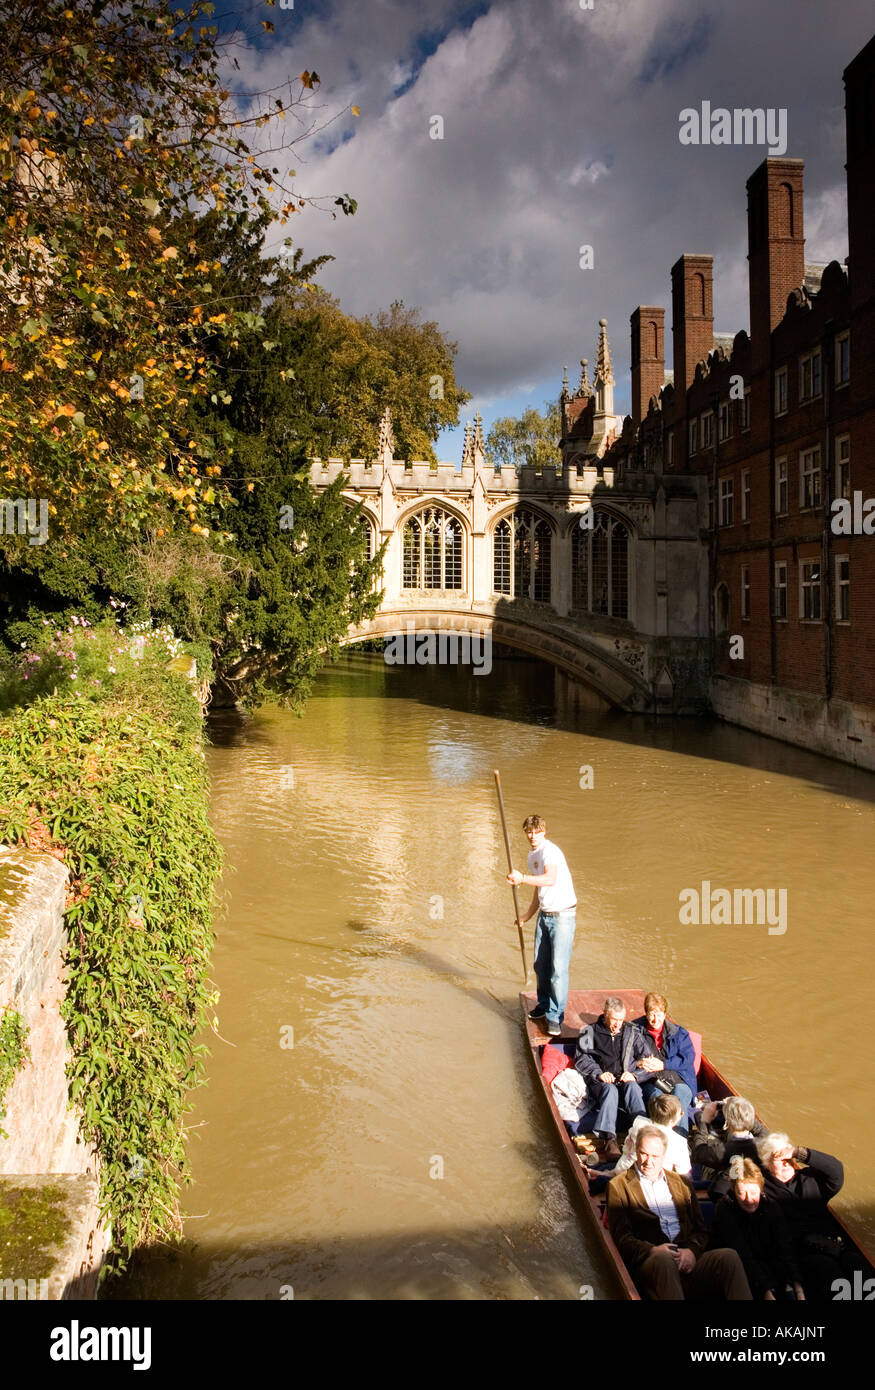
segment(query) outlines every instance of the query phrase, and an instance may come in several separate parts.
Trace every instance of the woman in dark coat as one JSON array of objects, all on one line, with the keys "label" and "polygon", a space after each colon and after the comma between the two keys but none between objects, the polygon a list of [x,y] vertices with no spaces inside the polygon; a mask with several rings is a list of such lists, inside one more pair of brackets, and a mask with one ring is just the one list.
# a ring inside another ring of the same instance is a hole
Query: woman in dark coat
[{"label": "woman in dark coat", "polygon": [[731,1248],[737,1252],[742,1262],[755,1300],[776,1301],[804,1297],[799,1270],[793,1255],[789,1231],[778,1202],[763,1196],[764,1176],[752,1158],[735,1155],[730,1161],[728,1175],[732,1188],[717,1204],[712,1222],[710,1248]]},{"label": "woman in dark coat", "polygon": [[785,1133],[770,1133],[758,1141],[757,1148],[765,1176],[765,1194],[779,1205],[789,1228],[794,1257],[800,1269],[802,1282],[808,1299],[833,1299],[835,1291],[833,1285],[837,1279],[847,1278],[852,1280],[855,1269],[866,1270],[866,1266],[833,1219],[827,1207],[827,1202],[841,1190],[844,1178],[843,1164],[831,1155],[802,1147],[794,1147]]}]

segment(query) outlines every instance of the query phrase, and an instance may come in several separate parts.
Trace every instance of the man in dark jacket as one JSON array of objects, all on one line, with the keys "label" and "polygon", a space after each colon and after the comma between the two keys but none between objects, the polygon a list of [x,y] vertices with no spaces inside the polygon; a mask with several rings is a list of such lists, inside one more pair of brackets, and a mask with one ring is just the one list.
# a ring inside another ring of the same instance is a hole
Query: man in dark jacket
[{"label": "man in dark jacket", "polygon": [[640,1029],[649,1046],[650,1058],[644,1065],[644,1070],[649,1073],[642,1087],[642,1093],[646,1103],[655,1092],[664,1089],[656,1082],[660,1071],[675,1071],[681,1080],[674,1082],[672,1093],[677,1096],[684,1108],[684,1119],[675,1128],[685,1135],[689,1133],[689,1123],[693,1116],[692,1103],[697,1091],[697,1084],[694,1048],[688,1030],[667,1018],[668,1003],[664,996],[651,992],[646,995],[644,1003],[645,1014],[633,1021],[633,1026]]},{"label": "man in dark jacket", "polygon": [[650,1050],[639,1030],[626,1021],[626,1006],[618,997],[609,997],[605,1001],[603,1013],[595,1023],[585,1025],[579,1036],[574,1065],[587,1084],[588,1093],[600,1114],[599,1149],[602,1158],[618,1158],[621,1153],[616,1141],[617,1117],[621,1104],[628,1115],[630,1124],[636,1117],[648,1115],[639,1084],[648,1076],[640,1067],[640,1063]]}]

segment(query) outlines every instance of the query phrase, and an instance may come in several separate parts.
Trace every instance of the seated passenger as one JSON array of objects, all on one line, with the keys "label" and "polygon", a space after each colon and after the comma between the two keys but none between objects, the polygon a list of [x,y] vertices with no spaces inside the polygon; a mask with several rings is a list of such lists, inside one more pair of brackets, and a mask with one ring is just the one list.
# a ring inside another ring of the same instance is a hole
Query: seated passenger
[{"label": "seated passenger", "polygon": [[635,1163],[637,1135],[646,1124],[664,1133],[666,1140],[664,1168],[689,1176],[691,1169],[691,1158],[687,1141],[674,1129],[683,1113],[682,1104],[675,1095],[658,1093],[648,1101],[649,1119],[638,1116],[635,1120],[625,1139],[622,1154],[612,1171],[594,1170],[592,1176],[611,1177],[625,1171]]},{"label": "seated passenger", "polygon": [[597,1134],[599,1152],[603,1158],[620,1158],[620,1150],[616,1142],[618,1112],[621,1104],[633,1121],[636,1116],[647,1117],[639,1082],[648,1074],[640,1069],[640,1061],[650,1051],[642,1034],[626,1021],[626,1007],[622,1000],[612,996],[605,1000],[603,1013],[595,1023],[584,1025],[579,1035],[574,1066],[585,1080],[589,1097],[599,1113],[598,1123],[593,1126]]},{"label": "seated passenger", "polygon": [[698,1200],[687,1177],[664,1169],[666,1138],[663,1130],[647,1124],[637,1133],[635,1165],[610,1180],[607,1189],[607,1216],[610,1232],[640,1292],[646,1299],[710,1299],[751,1300],[750,1288],[738,1253],[730,1249],[714,1249],[704,1253],[708,1235]]},{"label": "seated passenger", "polygon": [[802,1147],[794,1147],[785,1133],[773,1132],[758,1141],[759,1158],[765,1173],[764,1193],[779,1204],[789,1227],[793,1253],[800,1270],[802,1283],[808,1299],[833,1299],[833,1281],[842,1278],[852,1280],[855,1270],[866,1271],[866,1265],[832,1218],[827,1206],[828,1201],[840,1191],[844,1178],[843,1164],[837,1159],[825,1153]]},{"label": "seated passenger", "polygon": [[757,1163],[736,1153],[729,1162],[728,1173],[731,1189],[716,1205],[711,1230],[711,1245],[734,1249],[739,1254],[755,1300],[776,1301],[805,1298],[799,1272],[793,1255],[788,1227],[778,1203],[763,1195],[764,1177]]},{"label": "seated passenger", "polygon": [[672,1071],[676,1074],[670,1091],[682,1102],[683,1118],[677,1129],[683,1134],[688,1134],[692,1112],[692,1104],[697,1088],[694,1048],[688,1030],[666,1018],[668,1003],[663,995],[648,992],[644,1002],[644,1015],[634,1020],[633,1025],[641,1030],[649,1046],[649,1056],[642,1064],[643,1069],[650,1074],[641,1087],[645,1102],[654,1094],[666,1089],[658,1082],[659,1071]]},{"label": "seated passenger", "polygon": [[760,1163],[755,1141],[768,1133],[766,1126],[756,1119],[753,1104],[740,1096],[731,1096],[720,1102],[709,1102],[696,1113],[696,1124],[690,1137],[690,1150],[693,1161],[703,1164],[703,1179],[710,1180],[709,1195],[715,1203],[730,1192],[730,1181],[727,1171],[732,1158],[737,1155],[750,1159],[759,1167]]}]

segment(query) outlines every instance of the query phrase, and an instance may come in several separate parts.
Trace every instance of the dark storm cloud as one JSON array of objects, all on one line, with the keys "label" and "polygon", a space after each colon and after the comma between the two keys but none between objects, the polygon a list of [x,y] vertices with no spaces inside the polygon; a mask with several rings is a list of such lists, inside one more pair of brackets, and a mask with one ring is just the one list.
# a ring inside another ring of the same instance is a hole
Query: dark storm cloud
[{"label": "dark storm cloud", "polygon": [[[730,7],[710,0],[691,14],[690,0],[595,0],[591,12],[572,0],[509,0],[474,6],[435,0],[372,0],[313,11],[283,39],[281,11],[270,10],[277,30],[270,44],[238,54],[245,88],[261,90],[306,67],[319,71],[325,115],[356,103],[362,117],[345,115],[290,160],[302,193],[349,194],[359,201],[356,217],[331,219],[309,212],[275,233],[274,245],[289,231],[308,254],[327,250],[337,258],[320,277],[351,313],[372,312],[398,298],[418,306],[458,341],[462,383],[483,397],[509,393],[528,383],[560,379],[562,364],[594,357],[598,317],[607,316],[618,379],[628,370],[629,313],[641,302],[669,304],[669,267],[684,250],[715,254],[717,330],[733,332],[747,325],[745,180],[766,155],[763,147],[681,147],[678,138],[680,109],[709,100],[715,105],[787,107],[790,156],[806,158],[806,224],[808,260],[846,256],[842,69],[872,34],[869,7],[855,0],[826,14],[821,5],[790,0],[738,0]],[[578,269],[581,244],[594,246],[595,269]],[[429,121],[438,114],[444,120],[444,140],[429,139]]]}]

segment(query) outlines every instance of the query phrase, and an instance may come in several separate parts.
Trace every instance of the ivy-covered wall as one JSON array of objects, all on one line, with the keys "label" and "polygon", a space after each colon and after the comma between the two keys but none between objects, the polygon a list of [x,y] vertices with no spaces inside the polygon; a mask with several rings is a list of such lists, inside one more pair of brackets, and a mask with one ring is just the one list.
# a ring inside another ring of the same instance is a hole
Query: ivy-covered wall
[{"label": "ivy-covered wall", "polygon": [[[72,667],[58,668],[59,642],[20,673],[43,692],[29,704],[17,703],[0,721],[0,844],[37,851],[47,891],[63,912],[65,977],[42,990],[41,1011],[57,1009],[69,1048],[65,1073],[79,1123],[78,1143],[96,1156],[101,1214],[112,1223],[114,1254],[121,1262],[135,1246],[174,1238],[181,1230],[180,1193],[188,1175],[185,1122],[192,1088],[202,1080],[205,1030],[214,1025],[218,995],[208,979],[215,889],[222,855],[208,819],[208,785],[202,743],[202,711],[192,681],[168,667],[168,656],[178,656],[164,633],[149,634],[134,659],[126,637],[111,628],[66,634]],[[8,1095],[7,1139],[0,1139],[0,1172],[82,1171],[56,1155],[47,1167],[30,1168],[3,1146],[27,1141],[16,1133],[17,1094],[33,1064],[25,1065]],[[21,967],[5,989],[10,1005],[20,994]],[[29,1025],[32,1050],[39,1029]]]}]

